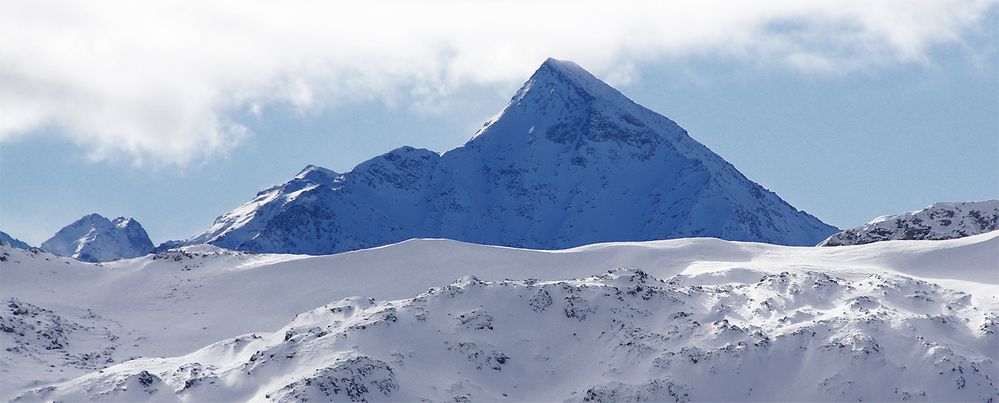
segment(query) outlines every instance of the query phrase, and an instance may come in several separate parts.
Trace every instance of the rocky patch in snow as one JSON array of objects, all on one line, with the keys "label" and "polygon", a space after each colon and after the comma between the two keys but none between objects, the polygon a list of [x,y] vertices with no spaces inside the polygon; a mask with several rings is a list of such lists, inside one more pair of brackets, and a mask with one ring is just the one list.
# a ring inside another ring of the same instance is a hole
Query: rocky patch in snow
[{"label": "rocky patch in snow", "polygon": [[854,245],[891,240],[938,240],[959,238],[999,230],[999,200],[987,200],[989,201],[949,203],[936,203],[922,210],[897,215],[880,217],[860,227],[848,229],[831,236],[819,244],[819,246],[831,246]]},{"label": "rocky patch in snow", "polygon": [[77,376],[87,372],[104,368],[116,362],[115,352],[119,345],[118,325],[88,310],[73,318],[17,299],[11,298],[3,302],[0,312],[0,346],[4,347],[0,355],[0,376],[17,379],[26,378],[28,373],[39,372],[61,373],[62,377]]}]

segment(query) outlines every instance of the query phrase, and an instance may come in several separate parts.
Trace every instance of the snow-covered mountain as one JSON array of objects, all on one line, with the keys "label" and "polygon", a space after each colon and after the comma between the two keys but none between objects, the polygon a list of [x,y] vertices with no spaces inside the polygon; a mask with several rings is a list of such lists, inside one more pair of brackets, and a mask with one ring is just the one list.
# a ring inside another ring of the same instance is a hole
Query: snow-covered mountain
[{"label": "snow-covered mountain", "polygon": [[845,230],[831,236],[819,244],[819,246],[838,246],[863,244],[888,240],[933,240],[952,239],[999,230],[999,199],[973,202],[947,202],[935,203],[924,209],[896,215],[878,217],[862,226]]},{"label": "snow-covered mountain", "polygon": [[703,238],[593,245],[556,252],[484,246],[445,240],[412,240],[394,245],[329,256],[245,254],[200,246],[98,265],[2,246],[0,297],[0,399],[22,396],[21,401],[168,401],[487,400],[546,401],[579,400],[723,401],[746,400],[819,401],[873,400],[984,401],[999,399],[999,294],[994,263],[999,260],[999,231],[952,240],[881,242],[849,248],[797,248]]},{"label": "snow-covered mountain", "polygon": [[59,256],[65,256],[88,262],[98,262],[143,256],[153,250],[153,245],[143,227],[133,218],[119,217],[112,221],[100,215],[95,213],[83,217],[58,231],[54,236],[43,243],[40,248]]},{"label": "snow-covered mountain", "polygon": [[17,239],[2,231],[0,231],[0,243],[10,245],[16,248],[23,249],[29,249],[30,245],[18,239]]},{"label": "snow-covered mountain", "polygon": [[287,183],[264,190],[248,203],[218,218],[207,231],[183,243],[206,243],[243,251],[324,254],[382,245],[417,237],[439,237],[486,244],[552,249],[609,241],[635,241],[698,236],[793,245],[813,245],[837,230],[787,203],[775,194],[746,178],[726,161],[690,137],[685,130],[671,120],[637,104],[572,62],[549,59],[534,73],[502,111],[463,146],[442,154],[406,146],[364,162],[345,174],[310,165]]}]

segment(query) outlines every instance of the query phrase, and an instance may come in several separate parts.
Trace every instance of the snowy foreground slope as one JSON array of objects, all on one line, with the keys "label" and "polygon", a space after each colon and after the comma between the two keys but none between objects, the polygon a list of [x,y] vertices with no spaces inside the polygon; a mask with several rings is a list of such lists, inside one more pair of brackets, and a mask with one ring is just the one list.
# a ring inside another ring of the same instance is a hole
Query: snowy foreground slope
[{"label": "snowy foreground slope", "polygon": [[958,238],[992,231],[999,230],[999,200],[987,200],[970,202],[947,202],[935,203],[922,210],[887,216],[879,217],[862,226],[845,230],[831,236],[819,244],[819,246],[835,246],[863,244],[888,240],[934,240]]},{"label": "snowy foreground slope", "polygon": [[415,240],[389,246],[329,256],[249,255],[203,247],[99,265],[6,247],[0,250],[3,309],[0,319],[0,387],[4,398],[71,401],[93,398],[121,401],[164,400],[449,400],[613,400],[643,398],[658,400],[941,400],[986,401],[998,398],[999,318],[999,231],[955,240],[886,242],[836,248],[801,248],[705,239],[599,244],[556,252],[483,246],[444,240]]}]

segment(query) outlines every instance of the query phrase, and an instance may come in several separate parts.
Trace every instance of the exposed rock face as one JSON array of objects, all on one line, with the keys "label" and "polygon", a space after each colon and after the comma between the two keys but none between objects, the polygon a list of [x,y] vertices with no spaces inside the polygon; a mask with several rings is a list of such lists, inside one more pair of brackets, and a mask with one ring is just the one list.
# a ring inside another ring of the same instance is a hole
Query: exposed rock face
[{"label": "exposed rock face", "polygon": [[56,255],[70,257],[83,261],[92,262],[98,262],[143,256],[152,251],[153,245],[143,227],[133,218],[119,217],[112,221],[98,214],[90,214],[61,229],[51,238],[42,244],[41,248]]},{"label": "exposed rock face", "polygon": [[377,246],[417,237],[440,237],[479,243],[532,248],[555,249],[605,241],[633,241],[700,236],[795,245],[813,245],[837,230],[788,204],[775,194],[746,178],[727,162],[696,141],[673,121],[637,104],[571,62],[548,59],[517,93],[506,108],[463,146],[443,154],[405,146],[365,162],[344,174],[310,165],[290,181],[258,193],[252,201],[218,218],[208,230],[183,244],[207,243],[243,251],[324,254]]},{"label": "exposed rock face", "polygon": [[14,361],[12,357],[17,357],[17,362],[30,364],[19,370],[47,370],[58,367],[61,372],[74,372],[99,370],[114,362],[114,353],[119,344],[115,324],[91,312],[79,317],[68,317],[61,314],[11,297],[11,299],[0,301],[0,344],[5,347],[0,357],[5,362]]},{"label": "exposed rock face", "polygon": [[890,240],[931,240],[952,239],[999,230],[999,199],[974,202],[964,202],[936,203],[922,210],[890,216],[879,217],[860,227],[848,229],[831,236],[819,244],[819,246],[832,246],[855,245]]}]

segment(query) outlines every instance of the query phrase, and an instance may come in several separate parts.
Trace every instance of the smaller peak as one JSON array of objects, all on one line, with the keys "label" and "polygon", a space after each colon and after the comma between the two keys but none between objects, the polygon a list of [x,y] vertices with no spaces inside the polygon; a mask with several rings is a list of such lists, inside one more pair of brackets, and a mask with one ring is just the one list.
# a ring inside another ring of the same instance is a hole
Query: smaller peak
[{"label": "smaller peak", "polygon": [[382,155],[389,158],[396,156],[410,158],[420,158],[425,157],[432,154],[439,154],[435,152],[424,148],[417,148],[409,146],[404,146],[394,149]]},{"label": "smaller peak", "polygon": [[296,175],[294,179],[299,179],[322,183],[326,183],[331,181],[339,175],[338,173],[332,170],[314,165],[309,164]]},{"label": "smaller peak", "polygon": [[70,226],[81,225],[98,225],[98,223],[105,224],[111,224],[111,220],[97,213],[92,213],[83,216],[77,220],[73,222]]},{"label": "smaller peak", "polygon": [[408,146],[404,146],[392,150],[376,157],[372,158],[357,165],[353,170],[354,173],[367,171],[375,167],[394,166],[400,167],[407,166],[427,166],[428,163],[432,163],[440,158],[440,154],[436,152],[423,148],[416,148]]},{"label": "smaller peak", "polygon": [[299,175],[305,174],[311,172],[318,171],[322,172],[323,171],[328,171],[332,172],[331,170],[315,165],[311,164],[307,164],[299,173]]},{"label": "smaller peak", "polygon": [[403,155],[412,153],[418,149],[411,146],[403,146],[396,148],[389,151],[382,155],[388,156],[391,155]]},{"label": "smaller peak", "polygon": [[118,216],[120,217],[115,218],[112,222],[116,227],[121,228],[126,228],[132,226],[137,226],[141,227],[137,220],[132,217]]}]

